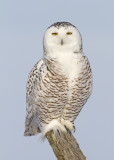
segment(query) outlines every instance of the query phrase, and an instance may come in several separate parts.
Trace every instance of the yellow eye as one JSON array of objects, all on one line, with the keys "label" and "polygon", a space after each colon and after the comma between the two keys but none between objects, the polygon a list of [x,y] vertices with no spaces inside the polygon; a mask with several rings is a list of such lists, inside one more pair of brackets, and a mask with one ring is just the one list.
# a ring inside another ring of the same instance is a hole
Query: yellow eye
[{"label": "yellow eye", "polygon": [[56,33],[52,33],[53,36],[54,34],[54,36],[59,34],[55,32]]},{"label": "yellow eye", "polygon": [[65,34],[70,35],[72,34],[72,32],[68,32]]}]

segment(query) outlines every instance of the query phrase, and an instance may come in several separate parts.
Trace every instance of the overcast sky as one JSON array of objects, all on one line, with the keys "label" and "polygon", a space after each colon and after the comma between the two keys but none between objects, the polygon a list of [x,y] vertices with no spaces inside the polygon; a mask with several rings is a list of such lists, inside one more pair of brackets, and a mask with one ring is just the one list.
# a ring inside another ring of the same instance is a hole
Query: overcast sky
[{"label": "overcast sky", "polygon": [[26,108],[25,97],[27,76],[34,65],[43,55],[42,42],[43,35],[47,27],[57,21],[67,21],[77,26],[82,35],[84,52],[87,56],[91,64],[93,75],[94,83],[92,95],[82,110],[75,122],[76,129],[75,136],[83,152],[86,156],[88,160],[114,160],[114,0],[98,0],[94,1],[88,0],[84,1],[68,0],[18,0],[0,0],[0,110],[0,159],[3,160],[56,160],[53,152],[46,139],[43,144],[39,140],[40,135],[32,137],[24,137],[23,135],[24,131],[25,115]]}]

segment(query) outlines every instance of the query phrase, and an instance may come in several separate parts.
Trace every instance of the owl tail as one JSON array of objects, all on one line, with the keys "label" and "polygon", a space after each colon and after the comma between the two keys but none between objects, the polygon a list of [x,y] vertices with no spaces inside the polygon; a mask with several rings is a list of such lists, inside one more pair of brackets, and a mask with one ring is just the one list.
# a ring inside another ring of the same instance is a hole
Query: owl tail
[{"label": "owl tail", "polygon": [[26,118],[25,123],[25,129],[24,136],[32,136],[37,134],[41,132],[36,121],[34,117],[30,119]]},{"label": "owl tail", "polygon": [[37,128],[33,127],[35,128],[29,128],[31,127],[25,129],[24,136],[33,136],[39,133],[40,133],[40,131],[38,127]]}]

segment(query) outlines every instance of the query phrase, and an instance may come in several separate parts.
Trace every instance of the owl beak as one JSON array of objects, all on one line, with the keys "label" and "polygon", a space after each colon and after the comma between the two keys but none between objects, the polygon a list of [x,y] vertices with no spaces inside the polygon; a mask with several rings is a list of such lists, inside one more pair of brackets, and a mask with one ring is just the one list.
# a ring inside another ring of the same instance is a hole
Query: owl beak
[{"label": "owl beak", "polygon": [[63,43],[63,39],[61,39],[61,45],[63,45],[64,41]]}]

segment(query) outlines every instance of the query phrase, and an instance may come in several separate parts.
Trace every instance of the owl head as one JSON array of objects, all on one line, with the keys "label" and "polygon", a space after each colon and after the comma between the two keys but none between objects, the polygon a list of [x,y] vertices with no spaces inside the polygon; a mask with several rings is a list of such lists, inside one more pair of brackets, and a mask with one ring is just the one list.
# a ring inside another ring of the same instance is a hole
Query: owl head
[{"label": "owl head", "polygon": [[48,53],[52,52],[51,53],[66,51],[67,53],[68,51],[77,52],[75,53],[82,51],[82,40],[81,35],[77,28],[75,26],[68,22],[57,22],[53,24],[49,27],[47,29],[44,35],[43,43],[44,47],[44,52]]}]

